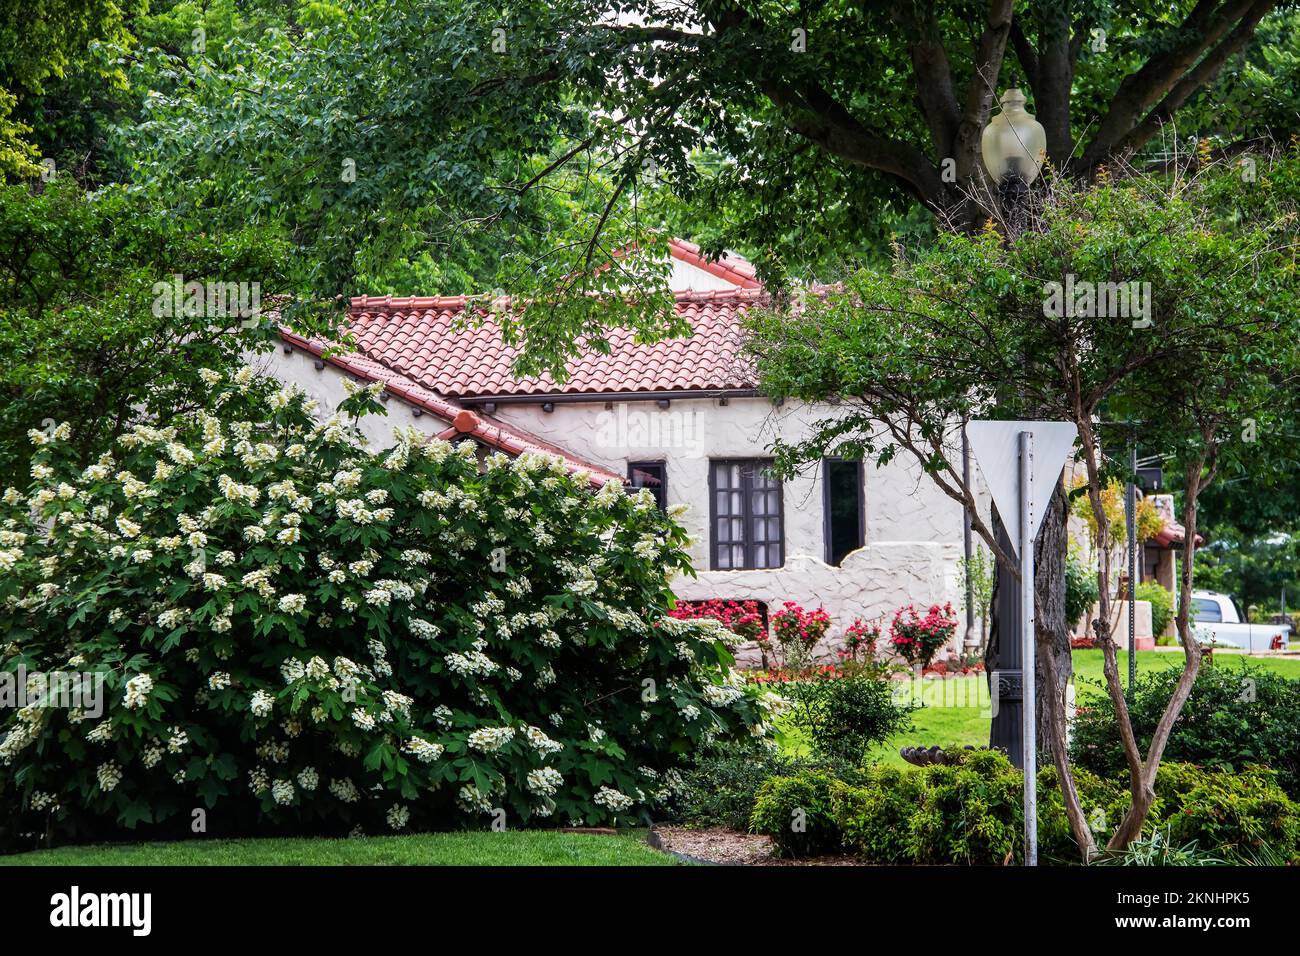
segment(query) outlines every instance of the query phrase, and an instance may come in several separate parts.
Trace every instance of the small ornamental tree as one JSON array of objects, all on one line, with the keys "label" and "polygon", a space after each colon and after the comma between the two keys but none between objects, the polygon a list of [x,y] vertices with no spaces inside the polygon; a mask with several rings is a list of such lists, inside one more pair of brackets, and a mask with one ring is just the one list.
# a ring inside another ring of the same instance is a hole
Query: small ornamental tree
[{"label": "small ornamental tree", "polygon": [[[222,832],[313,832],[480,822],[591,824],[638,820],[672,794],[681,755],[712,739],[766,734],[769,696],[732,676],[728,644],[736,639],[715,621],[672,619],[668,576],[687,565],[684,531],[655,508],[652,498],[611,483],[598,491],[548,456],[478,458],[474,445],[427,441],[411,430],[387,453],[369,454],[353,441],[354,418],[318,422],[303,395],[260,381],[246,369],[230,380],[210,372],[211,410],[178,417],[165,429],[137,425],[88,468],[77,465],[62,428],[35,432],[31,487],[5,491],[0,520],[0,677],[73,670],[103,678],[102,713],[33,704],[4,711],[0,731],[0,801],[13,830],[92,838],[145,823],[188,827],[196,807]],[[381,409],[372,389],[361,389],[340,406],[343,417]]]},{"label": "small ornamental tree", "polygon": [[[925,470],[940,490],[962,505],[994,559],[1018,580],[1019,569],[961,467],[961,431],[970,419],[1027,418],[1071,422],[1079,431],[1074,460],[1086,479],[1080,489],[1094,522],[1099,613],[1090,626],[1103,653],[1107,690],[1115,706],[1116,738],[1124,751],[1133,803],[1107,845],[1118,852],[1139,835],[1155,800],[1154,786],[1164,749],[1200,666],[1201,652],[1189,622],[1200,496],[1220,475],[1248,473],[1289,460],[1296,362],[1296,220],[1300,212],[1300,157],[1290,152],[1246,171],[1202,156],[1193,177],[1180,166],[1160,179],[1125,169],[1122,181],[1103,175],[1087,187],[1045,175],[1039,203],[1009,241],[993,226],[980,235],[943,235],[931,248],[900,254],[888,273],[864,271],[791,307],[751,312],[749,346],[769,397],[825,403],[826,415],[799,443],[776,443],[778,473],[833,455],[889,461],[900,453]],[[1139,742],[1128,717],[1111,624],[1113,528],[1104,498],[1114,479],[1130,478],[1120,450],[1135,430],[1144,447],[1164,455],[1186,534],[1180,564],[1178,632],[1185,654],[1182,673],[1148,742]],[[1071,829],[1084,860],[1098,852],[1069,768],[1065,693],[1072,664],[1066,618],[1066,494],[1063,482],[1049,501],[1035,550],[1035,606],[1039,741],[1055,765]],[[1006,639],[994,627],[991,644]]]}]

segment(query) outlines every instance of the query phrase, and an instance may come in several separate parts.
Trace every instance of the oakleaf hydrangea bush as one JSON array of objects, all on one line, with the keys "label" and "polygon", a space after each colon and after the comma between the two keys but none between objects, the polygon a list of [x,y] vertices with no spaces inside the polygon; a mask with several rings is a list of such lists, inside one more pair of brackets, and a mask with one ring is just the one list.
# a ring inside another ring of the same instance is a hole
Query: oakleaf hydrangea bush
[{"label": "oakleaf hydrangea bush", "polygon": [[208,409],[160,428],[138,425],[97,461],[77,463],[63,428],[35,432],[31,487],[5,491],[0,516],[0,668],[12,672],[88,671],[104,675],[104,714],[32,705],[0,711],[0,811],[29,831],[85,838],[152,823],[187,830],[197,807],[215,832],[335,832],[463,825],[589,825],[642,820],[680,786],[677,765],[704,742],[769,733],[768,719],[778,702],[731,672],[733,635],[715,621],[673,619],[670,574],[688,567],[684,531],[656,508],[652,498],[612,483],[598,490],[548,456],[481,457],[472,443],[454,445],[399,431],[397,445],[376,455],[358,445],[355,417],[381,409],[373,389],[356,389],[331,419],[319,421],[312,401],[243,370],[231,378],[205,372],[212,394]]}]

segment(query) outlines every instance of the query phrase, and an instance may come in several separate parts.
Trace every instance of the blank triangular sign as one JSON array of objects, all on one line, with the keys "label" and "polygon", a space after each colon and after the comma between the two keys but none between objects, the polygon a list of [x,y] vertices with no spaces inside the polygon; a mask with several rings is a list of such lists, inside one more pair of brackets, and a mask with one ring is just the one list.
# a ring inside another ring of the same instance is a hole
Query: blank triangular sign
[{"label": "blank triangular sign", "polygon": [[1074,423],[1042,421],[969,421],[966,432],[971,450],[983,474],[1013,547],[1018,550],[1020,537],[1019,472],[1019,433],[1027,431],[1033,434],[1033,491],[1030,510],[1031,520],[1029,534],[1031,541],[1036,537],[1047,505],[1057,485],[1061,471],[1072,450],[1078,430]]}]

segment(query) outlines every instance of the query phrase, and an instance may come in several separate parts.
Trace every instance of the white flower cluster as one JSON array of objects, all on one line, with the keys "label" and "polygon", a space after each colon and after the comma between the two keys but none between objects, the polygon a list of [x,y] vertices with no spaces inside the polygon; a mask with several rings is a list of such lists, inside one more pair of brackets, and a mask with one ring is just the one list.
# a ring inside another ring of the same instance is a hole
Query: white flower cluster
[{"label": "white flower cluster", "polygon": [[144,706],[153,688],[154,684],[152,677],[147,674],[137,674],[126,682],[126,691],[123,702],[124,706],[128,709],[137,709]]},{"label": "white flower cluster", "polygon": [[360,794],[355,785],[349,778],[331,780],[329,787],[330,793],[343,803],[356,803],[360,798]]},{"label": "white flower cluster", "polygon": [[706,684],[703,688],[702,693],[707,702],[714,707],[727,707],[743,699],[744,695],[743,691],[737,686],[724,684],[725,685]]},{"label": "white flower cluster", "polygon": [[633,798],[624,794],[617,790],[602,785],[593,798],[593,802],[615,812],[619,812],[630,808],[635,802]]},{"label": "white flower cluster", "polygon": [[549,767],[545,767],[529,771],[526,778],[526,785],[531,792],[546,796],[550,796],[556,793],[558,789],[563,783],[563,777],[556,769]]},{"label": "white flower cluster", "polygon": [[435,625],[421,619],[412,617],[408,621],[408,627],[412,634],[420,638],[427,640],[433,640],[439,635],[440,629]]},{"label": "white flower cluster", "polygon": [[515,735],[515,730],[510,727],[488,727],[474,731],[467,737],[467,742],[470,747],[485,753],[495,752],[512,740]]},{"label": "white flower cluster", "polygon": [[454,673],[464,676],[476,675],[485,676],[490,674],[497,670],[497,665],[480,651],[471,651],[465,654],[454,652],[446,655],[444,659],[449,669]]},{"label": "white flower cluster", "polygon": [[530,745],[539,753],[543,755],[548,755],[556,753],[564,749],[564,745],[548,737],[540,728],[530,725],[526,731],[526,736]]},{"label": "white flower cluster", "polygon": [[97,780],[100,788],[106,792],[112,792],[122,780],[122,772],[115,762],[109,761],[99,766],[96,772]]},{"label": "white flower cluster", "polygon": [[287,594],[280,598],[278,606],[281,611],[291,614],[296,614],[300,613],[305,609],[306,603],[306,599],[304,595],[300,594]]},{"label": "white flower cluster", "polygon": [[422,763],[430,763],[436,760],[441,756],[445,749],[443,745],[435,742],[431,742],[420,737],[411,737],[403,747],[403,751],[413,756]]},{"label": "white flower cluster", "polygon": [[274,703],[274,696],[264,690],[258,690],[251,696],[249,705],[250,710],[255,717],[262,718],[269,716],[272,711]]},{"label": "white flower cluster", "polygon": [[386,817],[388,825],[395,830],[399,830],[403,829],[408,825],[410,817],[410,811],[405,805],[394,805],[387,813]]}]

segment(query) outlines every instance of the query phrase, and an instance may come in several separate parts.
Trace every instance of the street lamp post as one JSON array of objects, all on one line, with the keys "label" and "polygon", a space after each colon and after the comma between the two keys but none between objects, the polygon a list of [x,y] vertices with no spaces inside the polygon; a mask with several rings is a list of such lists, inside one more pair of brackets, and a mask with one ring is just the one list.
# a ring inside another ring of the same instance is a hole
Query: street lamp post
[{"label": "street lamp post", "polygon": [[[1029,187],[1039,174],[1046,147],[1045,129],[1025,109],[1026,98],[1020,89],[1007,89],[1000,99],[1001,112],[990,120],[981,137],[981,156],[986,169],[997,186],[999,202],[1011,239],[1026,227],[1029,211]],[[1023,626],[1022,608],[1014,574],[1000,563],[996,565],[997,583],[997,612],[999,631],[996,671],[991,675],[995,703],[990,734],[990,747],[1005,749],[1015,766],[1023,768],[1025,763],[1022,722],[1024,711],[1024,663],[1018,638]],[[1012,553],[1014,548],[1000,520],[995,522],[995,532],[1005,553]]]}]

